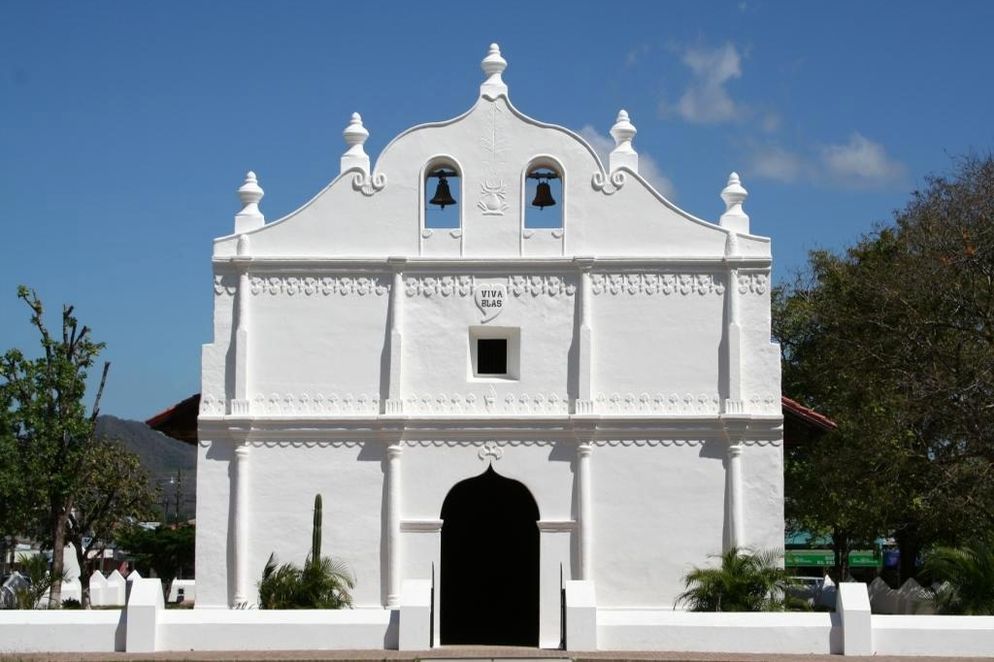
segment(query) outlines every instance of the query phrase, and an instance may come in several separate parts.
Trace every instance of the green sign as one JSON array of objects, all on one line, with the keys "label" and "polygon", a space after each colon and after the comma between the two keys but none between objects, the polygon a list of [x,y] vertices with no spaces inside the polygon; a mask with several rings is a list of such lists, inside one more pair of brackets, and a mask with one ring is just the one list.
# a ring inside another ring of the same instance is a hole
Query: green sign
[{"label": "green sign", "polygon": [[[834,565],[835,556],[833,550],[817,549],[804,549],[800,550],[786,550],[785,555],[785,566],[790,567],[810,566],[819,567],[830,567]],[[879,567],[882,559],[872,550],[856,550],[849,553],[849,567]]]}]

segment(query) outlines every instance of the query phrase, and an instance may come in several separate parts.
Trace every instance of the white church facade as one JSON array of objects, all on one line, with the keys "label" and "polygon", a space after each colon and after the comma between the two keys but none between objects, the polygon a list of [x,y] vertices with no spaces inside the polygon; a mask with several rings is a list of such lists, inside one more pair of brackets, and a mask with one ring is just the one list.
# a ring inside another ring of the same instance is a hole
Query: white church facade
[{"label": "white church facade", "polygon": [[[527,118],[510,103],[501,53],[494,44],[482,63],[485,79],[473,108],[455,119],[418,126],[398,135],[373,163],[362,148],[368,134],[357,114],[346,129],[340,175],[296,212],[267,224],[258,206],[264,192],[251,172],[244,182],[234,233],[214,241],[214,339],[204,346],[197,477],[197,609],[252,606],[266,559],[301,562],[309,546],[314,494],[323,495],[324,552],[349,564],[356,576],[355,609],[396,609],[406,580],[432,581],[434,643],[511,643],[556,647],[561,642],[561,586],[570,579],[590,582],[599,613],[634,608],[672,608],[687,571],[730,546],[772,548],[784,545],[780,352],[770,339],[770,240],[750,234],[745,191],[734,172],[721,192],[726,211],[712,224],[675,207],[639,175],[634,126],[623,110],[611,130],[616,145],[605,164],[576,132]],[[441,204],[445,228],[431,221]]]}]

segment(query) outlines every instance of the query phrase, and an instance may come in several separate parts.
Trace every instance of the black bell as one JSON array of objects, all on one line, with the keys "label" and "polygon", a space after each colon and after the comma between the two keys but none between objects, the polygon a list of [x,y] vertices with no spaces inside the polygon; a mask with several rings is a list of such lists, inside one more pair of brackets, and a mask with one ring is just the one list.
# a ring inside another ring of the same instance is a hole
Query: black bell
[{"label": "black bell", "polygon": [[439,180],[434,196],[429,202],[434,205],[438,206],[443,210],[445,206],[456,204],[456,200],[452,197],[446,178],[445,174],[438,174]]},{"label": "black bell", "polygon": [[537,184],[535,197],[531,204],[541,209],[547,206],[553,206],[557,203],[552,196],[551,191],[551,187],[547,181],[541,181]]}]

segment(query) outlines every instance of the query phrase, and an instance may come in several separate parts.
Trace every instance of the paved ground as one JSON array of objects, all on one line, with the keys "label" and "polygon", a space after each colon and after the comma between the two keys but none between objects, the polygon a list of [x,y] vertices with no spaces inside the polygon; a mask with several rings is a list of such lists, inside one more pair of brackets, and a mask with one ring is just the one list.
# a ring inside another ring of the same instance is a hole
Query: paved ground
[{"label": "paved ground", "polygon": [[223,662],[272,660],[282,662],[356,661],[361,662],[384,660],[403,662],[432,658],[452,661],[472,659],[482,661],[493,660],[497,662],[510,659],[567,658],[577,662],[589,660],[598,662],[647,661],[682,662],[929,662],[945,661],[968,662],[988,661],[992,658],[904,657],[894,656],[848,657],[833,655],[779,655],[700,653],[634,652],[613,652],[609,651],[581,652],[502,647],[442,647],[423,652],[370,650],[334,651],[262,651],[240,652],[167,652],[144,654],[122,653],[51,653],[0,655],[0,662],[24,661],[81,662],[110,661],[130,662],[144,660]]}]

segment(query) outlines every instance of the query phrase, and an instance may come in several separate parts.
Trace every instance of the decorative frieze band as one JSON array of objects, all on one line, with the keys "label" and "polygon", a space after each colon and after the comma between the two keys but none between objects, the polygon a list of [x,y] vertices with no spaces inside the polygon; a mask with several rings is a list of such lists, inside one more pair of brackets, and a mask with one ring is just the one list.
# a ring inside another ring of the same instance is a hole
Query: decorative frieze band
[{"label": "decorative frieze band", "polygon": [[677,294],[684,295],[697,294],[702,296],[712,294],[720,295],[724,293],[725,285],[715,274],[628,273],[611,274],[595,273],[590,276],[593,294],[628,295],[653,295],[657,294],[668,295]]},{"label": "decorative frieze band", "polygon": [[445,275],[427,275],[423,276],[412,276],[405,279],[405,292],[408,297],[420,296],[429,297],[438,296],[445,297],[454,296],[467,297],[473,295],[474,285],[474,280],[472,276],[466,275],[455,276]]},{"label": "decorative frieze band", "polygon": [[203,416],[222,416],[226,413],[225,408],[225,401],[223,397],[219,397],[209,394],[203,394],[200,400],[199,414]]},{"label": "decorative frieze band", "polygon": [[383,276],[296,276],[275,275],[266,277],[254,276],[250,277],[250,290],[253,295],[267,294],[272,295],[305,296],[318,295],[329,296],[337,294],[343,296],[355,295],[359,296],[372,295],[381,296],[389,292],[389,280]]},{"label": "decorative frieze band", "polygon": [[[476,285],[474,277],[469,275],[418,275],[405,278],[405,293],[410,297],[418,296],[431,297],[470,296],[474,293]],[[561,275],[513,275],[506,278],[509,292],[518,298],[527,294],[536,297],[542,295],[553,297],[561,295],[570,296],[575,295],[576,285],[573,280]]]},{"label": "decorative frieze band", "polygon": [[566,396],[554,393],[550,394],[507,394],[502,397],[490,393],[481,397],[471,393],[466,395],[441,393],[436,395],[427,394],[410,396],[404,400],[405,405],[404,412],[410,414],[472,414],[476,413],[499,414],[520,414],[561,415],[569,413],[569,402]]},{"label": "decorative frieze band", "polygon": [[766,293],[769,289],[769,276],[764,273],[739,273],[737,277],[738,287],[739,294],[754,294],[761,295]]},{"label": "decorative frieze band", "polygon": [[236,275],[232,274],[214,274],[214,291],[216,296],[224,295],[233,296],[237,290],[238,279]]},{"label": "decorative frieze band", "polygon": [[[594,295],[608,294],[613,295],[707,295],[724,293],[726,283],[715,274],[628,273],[595,273],[590,276]],[[354,276],[340,275],[314,276],[271,275],[273,276],[250,276],[250,287],[252,295],[320,295],[363,296],[370,294],[381,296],[389,292],[390,284],[388,275]],[[454,296],[471,297],[475,289],[475,278],[470,275],[419,275],[405,277],[404,282],[406,296],[445,297]],[[572,296],[577,292],[575,279],[561,275],[512,275],[507,278],[509,292],[518,298],[525,295]],[[764,273],[739,273],[738,278],[738,291],[742,294],[766,294],[770,288],[769,274]],[[214,294],[233,296],[237,290],[238,280],[236,274],[213,274]]]},{"label": "decorative frieze band", "polygon": [[323,415],[377,415],[379,411],[379,397],[360,393],[355,395],[348,393],[343,395],[335,394],[273,394],[267,395],[257,395],[252,398],[251,412],[256,415],[306,415],[310,414]]},{"label": "decorative frieze band", "polygon": [[631,393],[621,394],[617,393],[607,394],[600,393],[595,398],[595,412],[601,413],[690,414],[688,415],[719,414],[719,398],[717,394],[659,394],[651,395],[647,393],[635,394]]},{"label": "decorative frieze band", "polygon": [[510,277],[509,286],[512,294],[519,297],[525,294],[529,294],[534,297],[541,295],[546,295],[553,297],[560,295],[571,296],[575,294],[576,288],[576,283],[558,275],[537,275],[525,276],[518,275]]},{"label": "decorative frieze band", "polygon": [[[564,415],[569,413],[569,400],[560,394],[507,394],[502,397],[492,394],[480,397],[471,393],[466,395],[457,394],[415,395],[404,399],[404,412],[410,414],[509,414]],[[319,394],[271,394],[267,396],[259,395],[252,399],[251,413],[255,415],[297,415],[304,414],[374,415],[379,413],[379,397],[362,394],[329,395]],[[717,395],[668,394],[602,394],[595,398],[596,413],[652,414],[680,414],[695,415],[719,413],[719,400]],[[748,399],[745,413],[780,414],[780,398],[773,395],[753,396]],[[199,412],[203,416],[222,416],[226,414],[224,397],[207,394],[201,398]]]},{"label": "decorative frieze band", "polygon": [[757,413],[778,414],[782,412],[782,404],[780,395],[755,395],[748,398],[748,413]]}]

